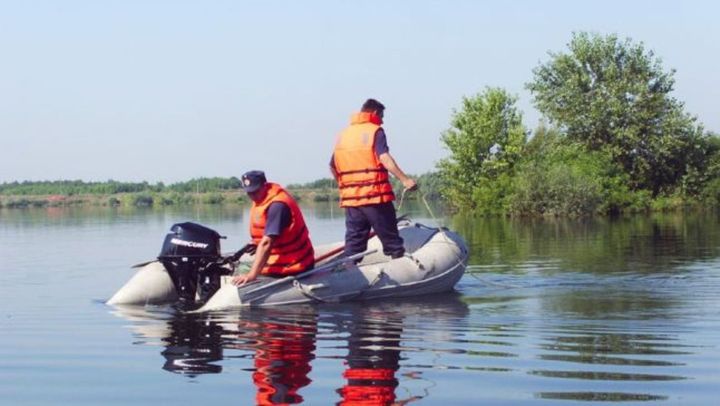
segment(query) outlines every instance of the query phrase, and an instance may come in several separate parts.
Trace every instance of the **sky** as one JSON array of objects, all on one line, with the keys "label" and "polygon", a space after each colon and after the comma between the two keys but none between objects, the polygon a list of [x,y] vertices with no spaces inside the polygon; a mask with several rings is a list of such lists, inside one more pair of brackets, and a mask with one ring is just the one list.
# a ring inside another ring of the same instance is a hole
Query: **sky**
[{"label": "sky", "polygon": [[676,69],[674,95],[709,131],[720,132],[720,23],[720,3],[709,1],[402,1],[178,1],[138,0],[71,1],[0,0],[0,182],[61,179],[177,182],[199,177],[238,177],[247,170],[264,169],[269,179],[285,184],[307,182],[329,176],[328,163],[336,135],[369,96],[386,104],[385,126],[391,153],[405,173],[421,174],[434,169],[438,160],[448,155],[439,138],[464,97],[474,96],[488,87],[500,87],[517,96],[525,126],[532,131],[541,119],[524,84],[532,80],[532,69],[549,60],[548,52],[565,52],[573,32],[585,31],[629,37],[661,57],[664,70]]}]

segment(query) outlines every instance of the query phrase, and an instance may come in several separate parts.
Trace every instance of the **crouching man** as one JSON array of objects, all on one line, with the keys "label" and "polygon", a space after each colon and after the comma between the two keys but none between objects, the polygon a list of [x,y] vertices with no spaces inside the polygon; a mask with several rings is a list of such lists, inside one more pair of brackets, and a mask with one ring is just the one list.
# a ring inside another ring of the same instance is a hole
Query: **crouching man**
[{"label": "crouching man", "polygon": [[267,182],[264,172],[260,171],[249,171],[241,177],[242,187],[253,202],[250,212],[250,235],[252,242],[256,246],[255,257],[250,270],[247,274],[235,276],[232,281],[234,285],[241,286],[256,279],[260,275],[274,277],[282,277],[298,274],[310,269],[314,266],[314,251],[304,219],[300,209],[293,197],[278,184]]}]

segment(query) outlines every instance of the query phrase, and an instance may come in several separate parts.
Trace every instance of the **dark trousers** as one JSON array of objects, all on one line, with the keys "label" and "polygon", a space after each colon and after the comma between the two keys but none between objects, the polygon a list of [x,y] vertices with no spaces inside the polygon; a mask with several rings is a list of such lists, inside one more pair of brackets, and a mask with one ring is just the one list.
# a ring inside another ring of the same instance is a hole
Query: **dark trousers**
[{"label": "dark trousers", "polygon": [[394,258],[401,257],[404,253],[403,240],[400,236],[398,230],[395,208],[392,202],[355,207],[349,207],[345,208],[345,222],[346,226],[345,243],[345,255],[348,256],[363,252],[367,249],[368,234],[372,228],[381,241],[384,254]]}]

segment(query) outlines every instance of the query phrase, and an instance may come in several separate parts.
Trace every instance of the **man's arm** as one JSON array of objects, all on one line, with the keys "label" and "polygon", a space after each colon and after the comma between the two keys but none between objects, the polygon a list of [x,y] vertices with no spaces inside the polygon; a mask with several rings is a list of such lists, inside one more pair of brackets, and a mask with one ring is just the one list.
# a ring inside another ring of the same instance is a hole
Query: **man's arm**
[{"label": "man's arm", "polygon": [[386,169],[402,182],[403,185],[406,189],[411,190],[415,189],[417,186],[414,180],[408,177],[399,167],[392,156],[389,152],[389,148],[387,144],[387,137],[383,129],[379,129],[376,134],[375,139],[375,153],[379,160]]},{"label": "man's arm", "polygon": [[258,245],[256,250],[254,260],[250,270],[247,274],[235,276],[232,281],[233,284],[237,286],[241,286],[248,282],[255,280],[259,275],[266,264],[273,244],[276,236],[264,235]]},{"label": "man's arm", "polygon": [[412,179],[407,176],[397,164],[394,159],[389,152],[381,153],[378,158],[385,168],[396,177],[400,180],[405,188],[409,190],[414,190],[417,186],[416,182]]},{"label": "man's arm", "polygon": [[242,285],[257,278],[266,264],[272,247],[274,242],[284,229],[288,227],[291,221],[291,215],[289,207],[285,204],[281,202],[274,202],[268,207],[267,219],[263,236],[256,249],[254,260],[249,273],[233,278],[233,284],[238,285]]}]

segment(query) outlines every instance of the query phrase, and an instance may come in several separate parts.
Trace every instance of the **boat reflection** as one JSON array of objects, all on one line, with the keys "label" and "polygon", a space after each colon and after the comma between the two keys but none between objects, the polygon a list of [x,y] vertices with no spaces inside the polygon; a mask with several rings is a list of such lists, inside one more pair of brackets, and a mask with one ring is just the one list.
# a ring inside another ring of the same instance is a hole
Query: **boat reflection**
[{"label": "boat reflection", "polygon": [[371,308],[366,309],[359,307],[354,312],[353,322],[348,324],[348,353],[345,361],[343,377],[346,381],[343,387],[337,391],[341,396],[342,400],[341,404],[392,404],[396,399],[395,390],[398,385],[398,381],[395,375],[398,370],[401,356],[402,318],[399,314],[391,312],[384,312]]},{"label": "boat reflection", "polygon": [[310,306],[302,306],[289,309],[263,309],[256,311],[241,312],[237,322],[238,330],[233,334],[229,334],[227,348],[253,351],[254,364],[252,379],[256,389],[256,404],[262,405],[273,404],[295,404],[303,402],[303,397],[297,393],[302,388],[310,384],[311,361],[315,358],[318,313],[316,309]]},{"label": "boat reflection", "polygon": [[168,329],[169,335],[161,340],[166,348],[161,354],[165,357],[166,361],[162,368],[168,371],[193,376],[206,373],[218,373],[222,372],[222,366],[213,363],[223,359],[222,340],[223,329],[219,324],[211,322],[204,322],[195,315],[179,314],[174,318],[168,321]]},{"label": "boat reflection", "polygon": [[[240,363],[243,369],[251,372],[256,404],[297,404],[305,401],[299,391],[312,383],[310,376],[315,358],[335,364],[333,376],[328,376],[325,368],[320,376],[323,380],[336,382],[336,392],[341,405],[405,404],[424,397],[428,394],[413,395],[403,391],[404,398],[397,396],[398,378],[403,351],[412,349],[403,347],[403,329],[406,319],[463,318],[468,314],[468,306],[460,300],[456,293],[420,299],[391,300],[372,303],[357,303],[274,307],[199,314],[172,313],[167,308],[150,310],[134,307],[118,307],[115,313],[133,322],[132,329],[137,337],[137,344],[159,344],[166,347],[160,352],[165,359],[162,369],[194,378],[202,374],[214,374],[223,372],[223,366]],[[413,379],[413,371],[402,375],[408,379]],[[345,355],[337,355],[338,350]]]}]

